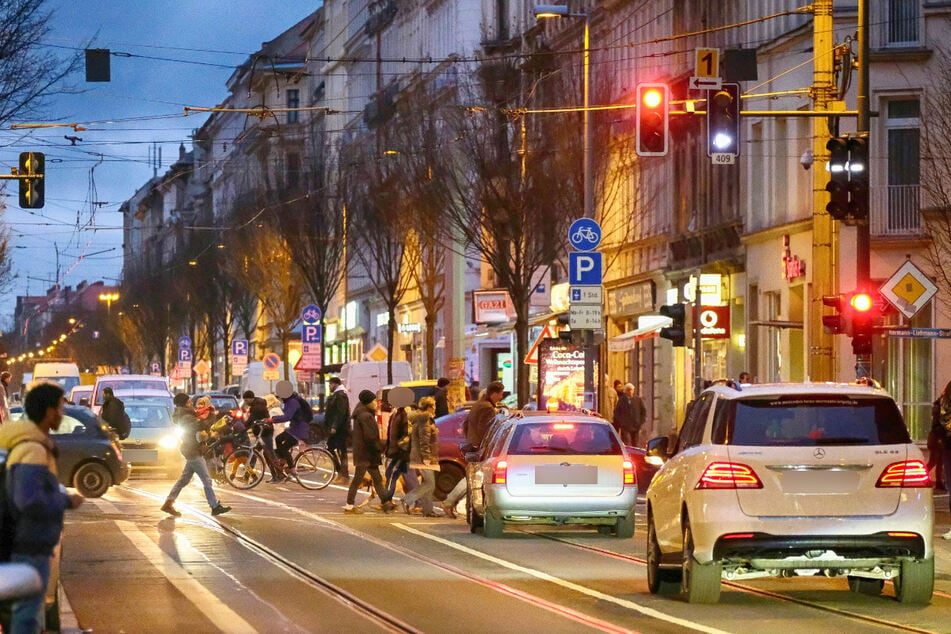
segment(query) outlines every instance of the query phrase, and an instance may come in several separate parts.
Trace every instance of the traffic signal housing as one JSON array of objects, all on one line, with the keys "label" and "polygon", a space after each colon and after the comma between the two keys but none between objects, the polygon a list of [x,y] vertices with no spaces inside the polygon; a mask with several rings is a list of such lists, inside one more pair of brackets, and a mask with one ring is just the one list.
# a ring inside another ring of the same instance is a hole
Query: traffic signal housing
[{"label": "traffic signal housing", "polygon": [[850,296],[849,304],[852,326],[851,330],[853,354],[858,355],[867,355],[872,353],[872,336],[874,329],[874,316],[875,301],[871,295],[863,291],[857,291]]},{"label": "traffic signal housing", "polygon": [[822,303],[826,306],[833,307],[837,314],[832,315],[822,315],[822,322],[826,332],[834,335],[846,333],[850,328],[848,321],[848,312],[844,310],[844,303],[842,295],[831,295],[822,297]]},{"label": "traffic signal housing", "polygon": [[848,167],[849,180],[848,185],[849,202],[848,209],[849,218],[857,220],[867,218],[869,214],[869,175],[868,162],[869,156],[867,135],[849,136],[848,143],[849,156]]},{"label": "traffic signal housing", "polygon": [[830,201],[825,208],[832,218],[839,220],[845,219],[849,211],[849,173],[848,168],[849,156],[848,137],[841,136],[830,139],[825,146],[830,153],[829,161],[827,166],[829,173],[829,179],[825,188],[830,194]]},{"label": "traffic signal housing", "polygon": [[686,306],[682,303],[678,304],[666,305],[661,306],[659,310],[660,315],[670,318],[673,323],[668,327],[661,328],[659,332],[660,337],[671,340],[674,347],[684,347],[687,334],[686,325]]},{"label": "traffic signal housing", "polygon": [[855,135],[843,135],[829,139],[826,146],[830,153],[828,165],[829,179],[825,188],[830,194],[830,201],[826,207],[827,212],[836,220],[853,221],[866,219],[869,214],[870,197],[869,192],[869,150],[867,133]]},{"label": "traffic signal housing", "polygon": [[666,84],[658,83],[643,83],[637,85],[636,130],[636,153],[640,156],[664,156],[668,153],[669,137],[669,88]]},{"label": "traffic signal housing", "polygon": [[22,152],[19,156],[19,168],[18,172],[19,190],[19,206],[24,209],[35,209],[44,207],[45,189],[45,155],[40,152]]},{"label": "traffic signal housing", "polygon": [[708,91],[707,106],[708,155],[719,154],[740,155],[740,91],[738,83],[723,83],[718,91]]}]

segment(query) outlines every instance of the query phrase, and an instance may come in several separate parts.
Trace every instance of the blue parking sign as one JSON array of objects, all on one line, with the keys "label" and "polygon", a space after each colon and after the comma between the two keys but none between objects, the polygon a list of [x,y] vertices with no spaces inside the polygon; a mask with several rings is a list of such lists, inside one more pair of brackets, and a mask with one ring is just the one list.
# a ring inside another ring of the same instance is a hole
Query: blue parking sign
[{"label": "blue parking sign", "polygon": [[602,282],[602,252],[571,252],[569,255],[569,285],[600,285]]}]

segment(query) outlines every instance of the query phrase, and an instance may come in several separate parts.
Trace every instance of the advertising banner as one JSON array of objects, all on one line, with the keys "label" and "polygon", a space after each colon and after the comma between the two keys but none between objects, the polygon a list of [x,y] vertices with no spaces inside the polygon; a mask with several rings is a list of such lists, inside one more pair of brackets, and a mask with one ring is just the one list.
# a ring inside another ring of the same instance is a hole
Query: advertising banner
[{"label": "advertising banner", "polygon": [[[582,345],[563,342],[559,339],[544,339],[539,343],[538,382],[539,388],[538,401],[539,409],[555,411],[577,411],[582,409],[584,400],[584,367],[585,353]],[[594,356],[594,377],[600,376],[599,347],[592,347],[591,351]]]}]

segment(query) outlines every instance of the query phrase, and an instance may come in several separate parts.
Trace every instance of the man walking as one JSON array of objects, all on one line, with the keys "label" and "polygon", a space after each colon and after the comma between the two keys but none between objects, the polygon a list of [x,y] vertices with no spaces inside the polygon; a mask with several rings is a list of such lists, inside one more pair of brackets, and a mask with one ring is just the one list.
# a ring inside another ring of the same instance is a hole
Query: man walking
[{"label": "man walking", "polygon": [[[485,435],[496,414],[498,402],[503,398],[504,386],[501,382],[495,381],[488,385],[482,398],[476,401],[463,424],[463,431],[469,444],[477,448],[481,445]],[[464,476],[447,496],[442,505],[447,516],[454,518],[456,517],[455,509],[458,503],[465,494],[467,489],[466,479]]]},{"label": "man walking", "polygon": [[30,565],[37,570],[42,582],[42,591],[13,601],[10,622],[2,623],[3,632],[26,633],[42,632],[45,628],[45,593],[50,574],[50,559],[62,533],[64,510],[78,508],[85,499],[77,493],[70,494],[59,484],[56,474],[56,445],[50,437],[50,430],[57,430],[63,420],[65,399],[63,390],[57,384],[43,383],[34,387],[28,392],[24,405],[25,417],[17,421],[7,421],[0,430],[0,447],[8,452],[6,472],[6,502],[14,520],[14,531],[11,561]]},{"label": "man walking", "polygon": [[103,395],[103,404],[99,415],[114,429],[116,430],[121,440],[127,438],[131,431],[131,423],[124,409],[124,402],[115,396],[112,387],[104,387],[102,391]]},{"label": "man walking", "polygon": [[433,396],[435,403],[435,419],[449,414],[448,395],[448,387],[451,381],[447,378],[443,377],[437,380],[437,385],[434,391]]},{"label": "man walking", "polygon": [[336,484],[346,484],[349,480],[349,465],[347,453],[347,444],[350,436],[349,429],[350,408],[348,395],[339,377],[331,377],[328,382],[331,392],[327,399],[325,406],[325,425],[330,433],[328,440],[328,447],[337,458],[338,476]]},{"label": "man walking", "polygon": [[619,397],[614,419],[623,443],[629,446],[638,446],[639,432],[645,421],[646,413],[646,407],[641,397],[637,395],[633,384],[627,383],[624,387],[624,393]]},{"label": "man walking", "polygon": [[383,512],[389,512],[395,509],[391,496],[384,485],[379,467],[382,463],[383,447],[376,419],[376,410],[373,405],[377,397],[372,391],[364,390],[359,393],[359,403],[354,409],[353,418],[354,422],[353,433],[353,452],[355,472],[349,488],[344,513],[357,514],[363,511],[354,505],[357,491],[362,483],[364,474],[369,473],[374,487],[381,501]]}]

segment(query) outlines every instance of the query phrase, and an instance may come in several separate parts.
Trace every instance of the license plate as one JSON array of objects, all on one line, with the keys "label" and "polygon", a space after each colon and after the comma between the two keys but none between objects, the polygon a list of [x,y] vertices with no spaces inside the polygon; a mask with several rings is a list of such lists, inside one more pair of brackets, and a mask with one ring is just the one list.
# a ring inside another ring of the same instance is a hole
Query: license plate
[{"label": "license plate", "polygon": [[785,493],[821,494],[840,494],[857,492],[860,475],[856,471],[836,470],[809,470],[807,471],[790,471],[782,474],[782,485]]},{"label": "license plate", "polygon": [[535,484],[546,485],[598,484],[598,470],[597,466],[577,465],[540,465],[535,468]]},{"label": "license plate", "polygon": [[137,449],[123,449],[123,459],[129,463],[158,463],[158,454],[157,450]]}]

